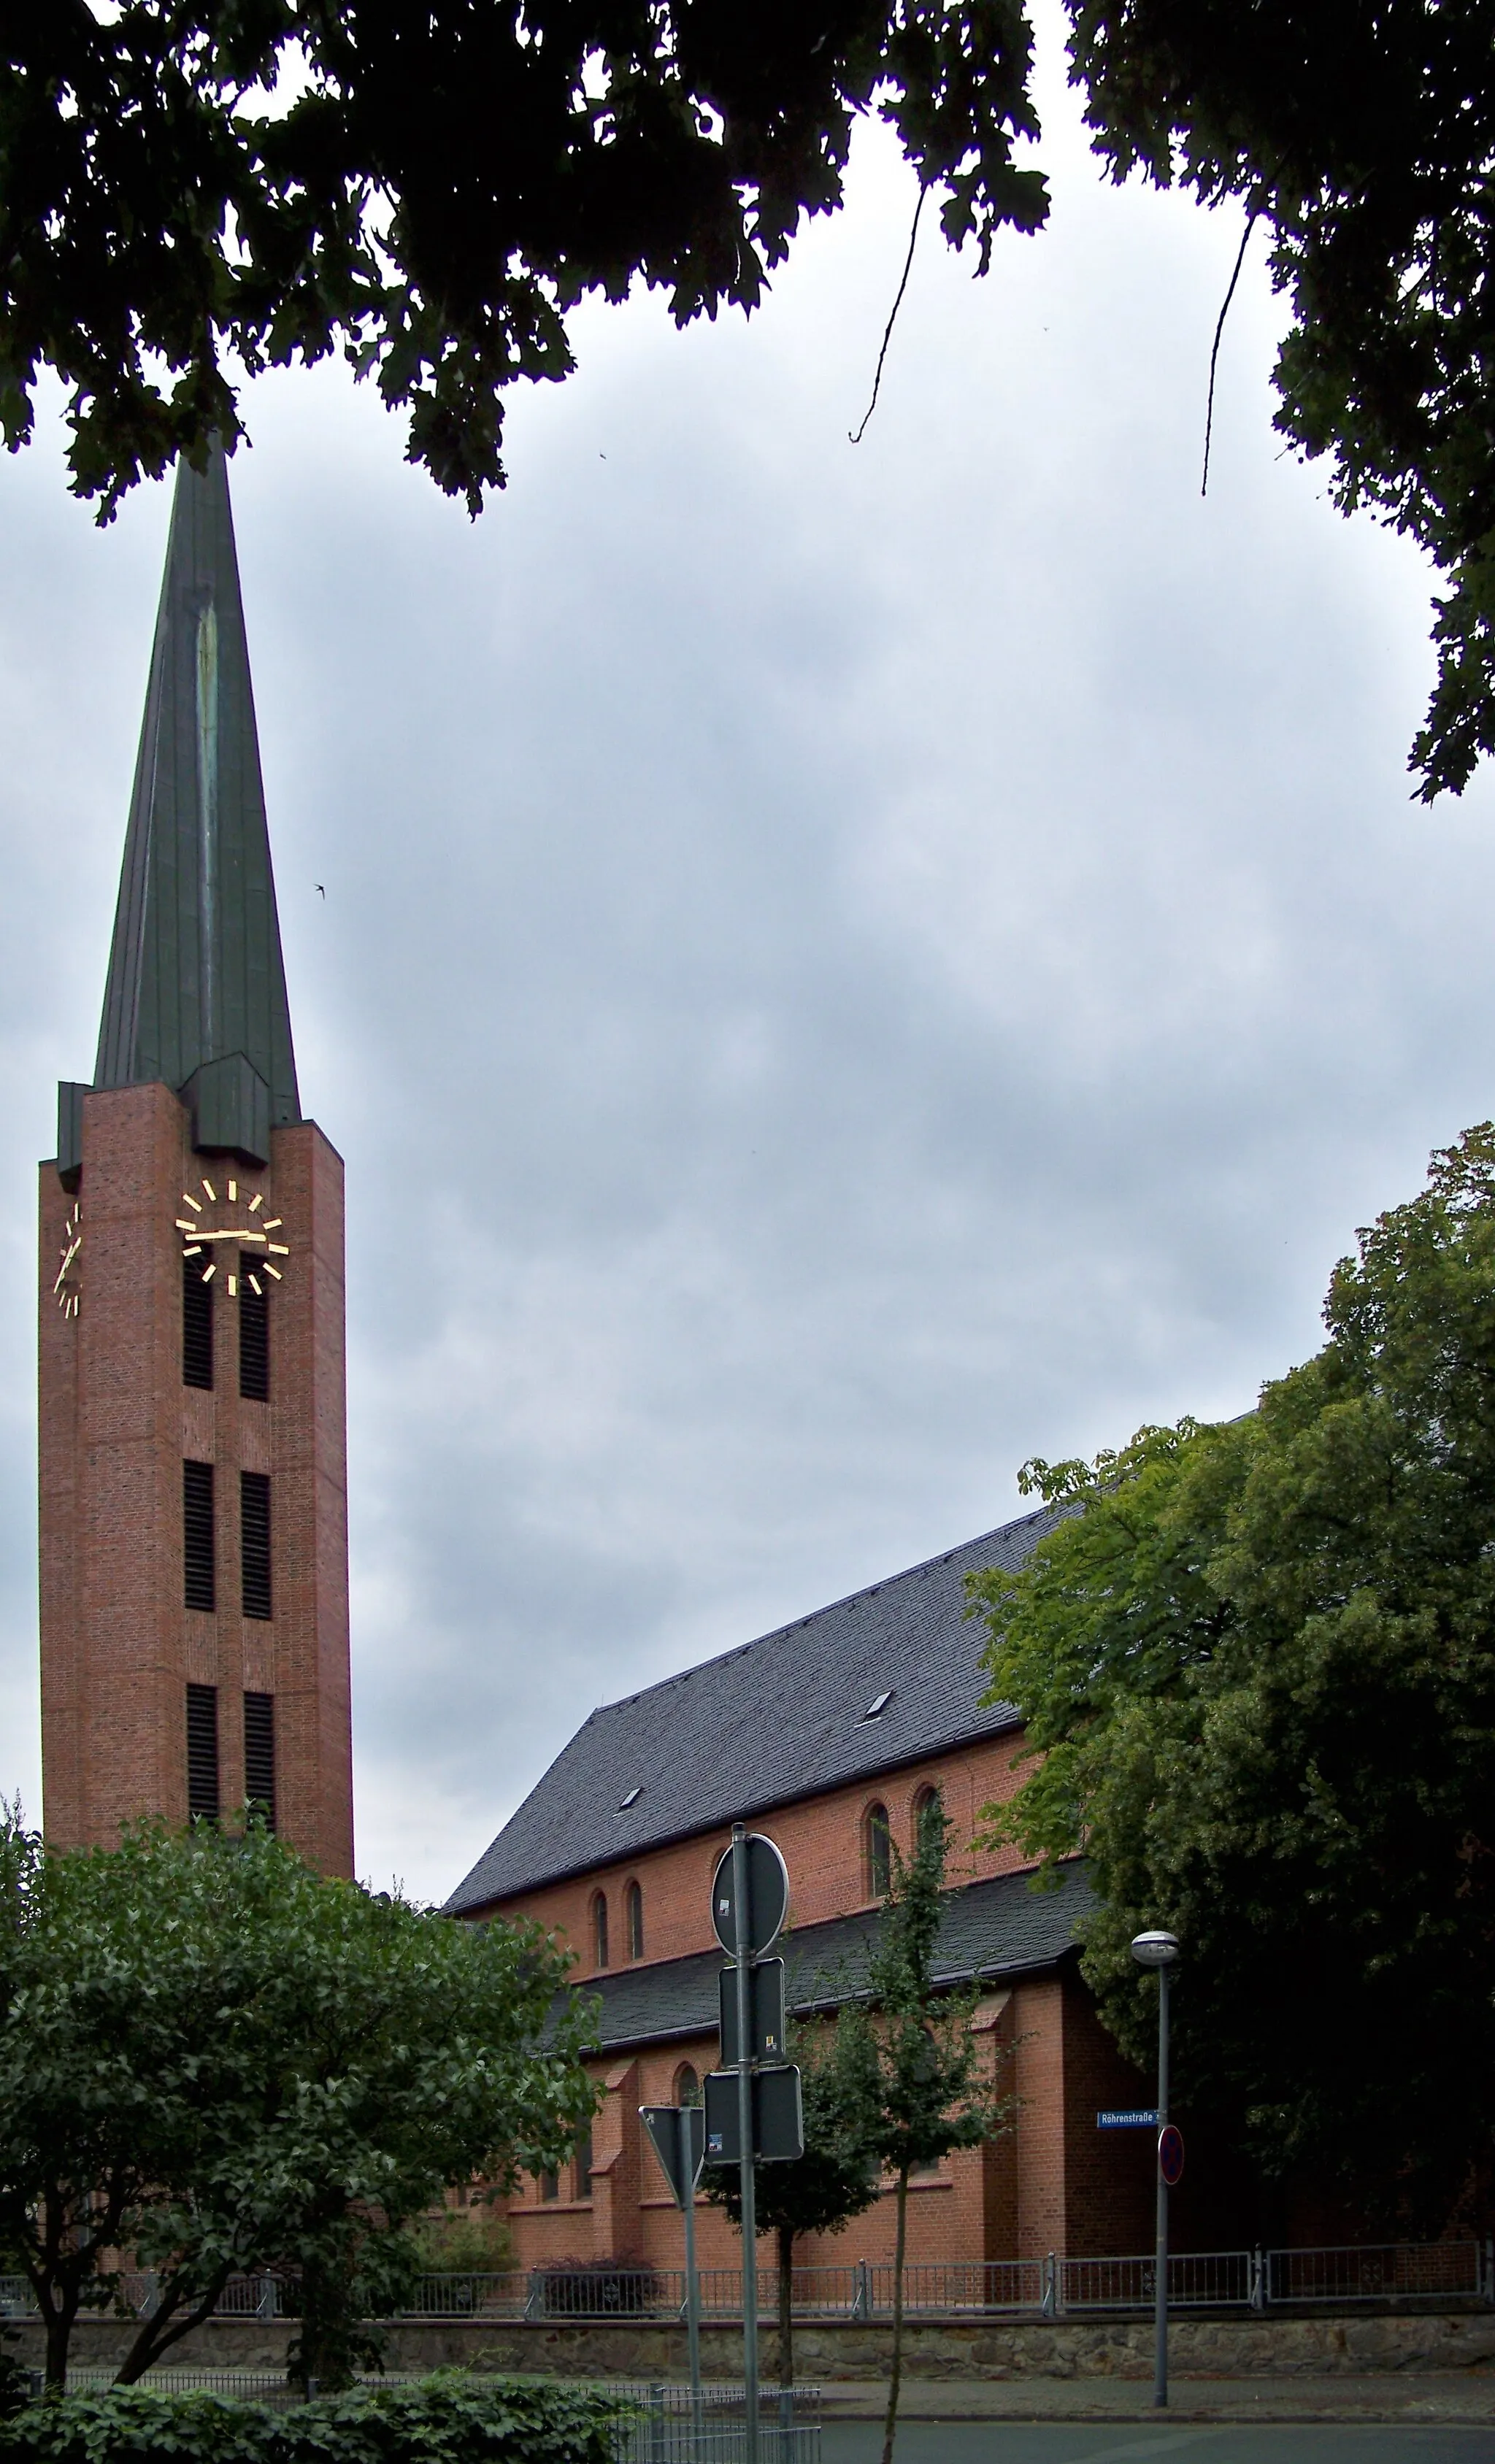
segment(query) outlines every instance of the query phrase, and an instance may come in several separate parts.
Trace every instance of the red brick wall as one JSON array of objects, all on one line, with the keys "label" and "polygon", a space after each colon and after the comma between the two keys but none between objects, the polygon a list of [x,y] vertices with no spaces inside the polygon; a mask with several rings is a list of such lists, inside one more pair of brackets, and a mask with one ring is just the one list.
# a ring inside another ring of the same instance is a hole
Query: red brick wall
[{"label": "red brick wall", "polygon": [[[972,1744],[861,1783],[776,1809],[757,1823],[778,1841],[788,1866],[792,1890],[790,1923],[800,1928],[872,1904],[865,1872],[865,1814],[874,1800],[887,1806],[893,1839],[906,1854],[912,1848],[914,1804],[922,1789],[937,1784],[954,1825],[948,1872],[953,1883],[1015,1870],[1022,1861],[1012,1849],[995,1854],[970,1846],[982,1804],[1008,1796],[1021,1776],[1011,1767],[1020,1743],[1015,1734]],[[730,1838],[730,1825],[494,1903],[503,1915],[533,1917],[579,1952],[578,1976],[594,1973],[589,1906],[598,1889],[607,1895],[610,1969],[628,1966],[623,1896],[629,1881],[637,1879],[643,1893],[646,1965],[716,1947],[710,1917],[710,1882]]]},{"label": "red brick wall", "polygon": [[[274,1132],[271,1166],[262,1172],[193,1155],[186,1111],[165,1086],[93,1092],[84,1099],[78,1315],[63,1316],[51,1291],[71,1199],[50,1162],[40,1168],[39,1473],[44,1823],[54,1845],[110,1844],[123,1820],[146,1813],[187,1820],[185,1685],[190,1681],[219,1687],[220,1801],[229,1809],[243,1801],[242,1695],[246,1688],[275,1695],[280,1830],[324,1871],[352,1872],[348,1659],[341,1161],[314,1124]],[[217,1299],[213,1392],[182,1385],[180,1197],[207,1173],[221,1192],[230,1172],[263,1191],[291,1253],[272,1301],[272,1400],[240,1399],[235,1302]],[[213,1616],[183,1607],[182,1461],[189,1457],[215,1463],[219,1603]],[[239,1613],[239,1469],[267,1471],[273,1480],[273,1620],[245,1619]]]}]

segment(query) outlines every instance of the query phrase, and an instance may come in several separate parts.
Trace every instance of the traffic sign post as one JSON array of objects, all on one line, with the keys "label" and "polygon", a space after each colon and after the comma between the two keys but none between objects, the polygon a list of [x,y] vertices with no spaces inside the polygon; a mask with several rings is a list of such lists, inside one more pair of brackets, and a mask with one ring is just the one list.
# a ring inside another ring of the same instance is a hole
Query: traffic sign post
[{"label": "traffic sign post", "polygon": [[735,1823],[730,1859],[731,1906],[724,1907],[720,1878],[713,1895],[719,1916],[731,1919],[736,1965],[737,2114],[740,2185],[746,2464],[758,2464],[758,2367],[757,2300],[757,2243],[753,2129],[753,2074],[750,1963],[755,1953],[768,1947],[782,1925],[782,1911],[762,1943],[753,1937],[765,1929],[770,1910],[765,1904],[759,1927],[753,1926],[751,1902],[754,1866],[763,1860],[751,1858],[745,1825]]},{"label": "traffic sign post", "polygon": [[639,2108],[674,2198],[684,2216],[689,2369],[695,2445],[700,2448],[702,2414],[699,2337],[699,2291],[694,2231],[694,2197],[706,2152],[706,2117],[701,2106],[656,2106]]},{"label": "traffic sign post", "polygon": [[735,1964],[720,1977],[720,2068],[705,2081],[705,2152],[708,2163],[737,2166],[740,2189],[746,2464],[759,2464],[757,2275],[756,2163],[795,2160],[804,2152],[800,2072],[784,2061],[784,1964],[765,1958],[784,1925],[789,1894],[787,1868],[776,1843],[737,1823],[713,1881],[713,1928]]}]

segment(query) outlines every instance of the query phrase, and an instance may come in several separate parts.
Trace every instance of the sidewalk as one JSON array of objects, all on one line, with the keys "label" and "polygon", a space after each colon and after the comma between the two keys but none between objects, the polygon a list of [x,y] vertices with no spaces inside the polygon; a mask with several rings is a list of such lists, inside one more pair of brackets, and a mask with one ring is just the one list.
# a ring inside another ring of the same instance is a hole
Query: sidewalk
[{"label": "sidewalk", "polygon": [[[1495,2426],[1495,2370],[1463,2374],[1422,2373],[1398,2376],[1214,2380],[1175,2378],[1171,2383],[1168,2419],[1183,2423],[1367,2423]],[[1133,2423],[1154,2418],[1152,2382],[1108,2378],[1064,2379],[1026,2377],[1008,2381],[905,2379],[900,2396],[899,2419],[927,2422],[1018,2422]],[[829,2382],[821,2387],[825,2421],[881,2419],[888,2399],[885,2382]]]}]

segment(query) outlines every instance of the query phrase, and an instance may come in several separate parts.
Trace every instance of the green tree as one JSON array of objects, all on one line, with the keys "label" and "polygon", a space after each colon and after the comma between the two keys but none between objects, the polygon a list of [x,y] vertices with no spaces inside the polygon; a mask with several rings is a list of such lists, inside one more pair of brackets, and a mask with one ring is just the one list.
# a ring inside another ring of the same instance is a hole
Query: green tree
[{"label": "green tree", "polygon": [[587,2011],[573,1997],[555,2009],[567,1963],[535,1926],[466,1926],[313,1872],[285,1845],[257,1829],[238,1837],[203,1825],[187,1837],[141,1826],[115,1850],[49,1855],[13,1815],[0,1824],[0,2240],[13,2249],[36,2294],[46,2329],[49,2383],[61,2386],[77,2310],[116,2297],[121,2251],[158,2277],[158,2299],[140,2325],[119,2375],[132,2381],[208,2314],[235,2272],[276,2271],[290,2282],[301,2323],[295,2366],[324,2384],[344,2383],[372,2342],[362,2321],[382,2315],[413,2264],[407,2226],[453,2181],[478,2172],[496,2183],[560,2161],[592,2114],[595,2096],[579,2057]]},{"label": "green tree", "polygon": [[906,1861],[891,1844],[891,1877],[869,1966],[868,2002],[850,2002],[838,2020],[841,2057],[855,2104],[853,2142],[867,2166],[892,2176],[896,2187],[892,2348],[882,2464],[891,2464],[901,2379],[908,2191],[911,2174],[997,2135],[1009,2119],[1011,2101],[985,2072],[985,2057],[971,2028],[975,1992],[953,1991],[939,1979],[937,1959],[950,1820],[936,1797],[922,1815],[912,1856]]},{"label": "green tree", "polygon": [[1335,1270],[1325,1309],[1330,1340],[1310,1362],[1264,1387],[1257,1413],[1223,1427],[1152,1428],[1092,1463],[1029,1464],[1024,1484],[1067,1511],[1019,1574],[982,1573],[971,1586],[990,1619],[993,1692],[1022,1710],[1034,1767],[1011,1802],[986,1811],[994,1834],[1048,1861],[1086,1848],[1102,1896],[1084,1959],[1109,2026],[1139,2063],[1150,2059],[1153,2004],[1127,1953],[1141,1925],[1172,1925],[1187,1950],[1176,2008],[1177,2071],[1191,2101],[1225,2119],[1266,2170],[1332,2179],[1393,2212],[1440,2223],[1490,2154],[1495,2120],[1495,1847],[1490,1819],[1495,1716],[1495,1129],[1486,1123],[1434,1157],[1426,1191],[1380,1217]]},{"label": "green tree", "polygon": [[[75,486],[111,509],[141,473],[240,429],[227,360],[249,371],[340,351],[408,417],[408,454],[474,509],[502,480],[502,395],[515,381],[562,380],[573,368],[565,317],[589,293],[622,300],[636,281],[664,290],[678,323],[733,304],[750,312],[808,218],[839,208],[852,127],[868,111],[890,121],[952,245],[974,244],[983,273],[999,230],[1037,231],[1047,217],[1047,187],[1022,148],[1037,138],[1031,26],[1021,0],[540,1],[506,12],[477,0],[56,0],[7,11],[0,29],[0,425],[12,447],[30,435],[37,370],[51,366],[68,392]],[[1278,366],[1279,428],[1299,451],[1330,459],[1330,492],[1345,512],[1364,504],[1415,539],[1452,586],[1435,609],[1439,683],[1413,754],[1424,797],[1462,785],[1495,738],[1495,361],[1488,344],[1495,0],[1068,0],[1074,69],[1097,148],[1119,179],[1135,170],[1261,221],[1292,318]]]},{"label": "green tree", "polygon": [[[834,2026],[819,2031],[791,2027],[786,2056],[802,2067],[805,2152],[797,2162],[761,2165],[756,2176],[756,2218],[758,2230],[775,2234],[778,2273],[779,2359],[780,2385],[793,2387],[793,2269],[795,2241],[803,2233],[839,2233],[880,2196],[879,2175],[859,2138],[865,2084],[861,2063],[847,2061],[852,2039]],[[708,2199],[725,2208],[735,2225],[741,2231],[740,2183],[736,2169],[713,2169],[706,2174]]]}]

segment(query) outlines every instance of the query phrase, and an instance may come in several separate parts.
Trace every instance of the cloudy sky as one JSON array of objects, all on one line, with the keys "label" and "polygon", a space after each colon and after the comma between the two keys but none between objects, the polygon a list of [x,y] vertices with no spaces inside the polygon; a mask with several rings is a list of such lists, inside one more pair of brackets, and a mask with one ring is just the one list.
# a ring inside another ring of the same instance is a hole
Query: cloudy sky
[{"label": "cloudy sky", "polygon": [[[906,242],[913,183],[875,128],[858,145],[848,210],[808,235],[762,315],[678,335],[651,299],[578,319],[579,377],[514,403],[510,491],[475,526],[404,464],[401,429],[337,370],[260,382],[231,474],[303,1100],[347,1158],[356,1766],[360,1871],[444,1896],[588,1709],[1005,1519],[1024,1457],[1092,1451],[1150,1419],[1231,1413],[1318,1341],[1322,1288],[1358,1223],[1417,1188],[1428,1150],[1495,1109],[1495,781],[1430,813],[1409,802],[1404,759],[1428,687],[1427,575],[1404,545],[1325,503],[1320,474],[1277,457],[1268,379],[1279,312],[1250,259],[1222,344],[1210,498],[1198,490],[1209,343],[1241,224],[1097,179],[1051,48],[1044,77],[1052,229],[1004,242],[984,284],[926,231],[867,441],[851,448]],[[65,493],[55,396],[28,454],[0,463],[0,1785],[38,1806],[34,1576],[34,1162],[54,1146],[55,1081],[90,1071],[168,505],[144,488],[105,533]]]}]

